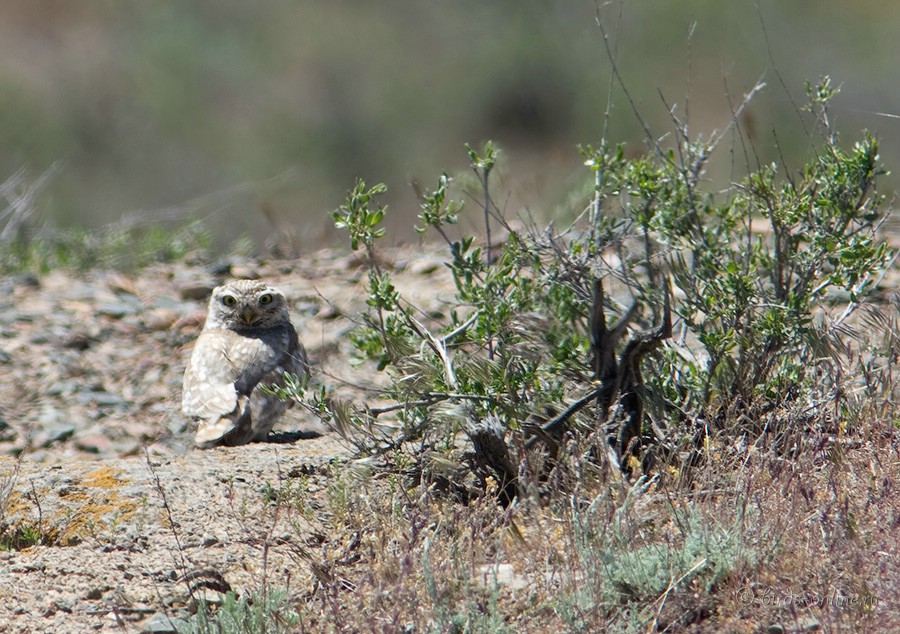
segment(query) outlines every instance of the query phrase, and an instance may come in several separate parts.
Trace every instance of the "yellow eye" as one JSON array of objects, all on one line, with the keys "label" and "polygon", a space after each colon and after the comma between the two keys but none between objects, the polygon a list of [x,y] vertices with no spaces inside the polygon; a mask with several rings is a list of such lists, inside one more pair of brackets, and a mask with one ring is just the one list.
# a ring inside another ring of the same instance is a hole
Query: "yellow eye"
[{"label": "yellow eye", "polygon": [[273,295],[269,293],[265,293],[259,296],[259,303],[263,305],[270,304],[273,300]]},{"label": "yellow eye", "polygon": [[228,307],[232,307],[236,305],[237,301],[235,297],[231,295],[225,295],[222,299],[223,304]]}]

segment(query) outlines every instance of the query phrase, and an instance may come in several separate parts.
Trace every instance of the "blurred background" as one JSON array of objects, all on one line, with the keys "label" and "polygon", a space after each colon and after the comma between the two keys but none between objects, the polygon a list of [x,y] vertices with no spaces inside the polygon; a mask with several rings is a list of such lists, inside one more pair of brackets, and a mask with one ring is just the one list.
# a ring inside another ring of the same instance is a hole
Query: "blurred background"
[{"label": "blurred background", "polygon": [[[451,2],[333,0],[326,2],[212,0],[135,2],[103,0],[10,0],[0,3],[0,183],[19,173],[30,183],[47,174],[31,226],[94,227],[129,217],[164,223],[202,219],[224,246],[242,237],[260,244],[274,231],[270,218],[294,229],[300,251],[340,242],[329,217],[357,178],[388,184],[389,225],[399,239],[413,237],[409,228],[419,209],[410,181],[432,188],[441,170],[455,175],[469,168],[464,144],[495,140],[504,157],[495,193],[510,216],[524,210],[543,221],[578,212],[588,199],[591,177],[576,146],[600,141],[609,97],[611,107],[606,136],[637,154],[646,150],[645,133],[619,87],[610,88],[611,68],[597,20],[601,21],[631,96],[655,137],[673,129],[666,102],[683,118],[687,102],[691,133],[706,137],[727,125],[732,108],[761,80],[767,83],[741,121],[762,162],[777,160],[776,137],[789,164],[798,168],[811,147],[794,104],[804,103],[803,83],[827,73],[843,88],[832,112],[844,141],[851,144],[864,128],[878,133],[886,166],[900,166],[900,37],[900,5],[883,1],[806,0],[745,2],[648,0],[601,3],[590,0],[458,0]],[[708,176],[714,182],[732,179],[730,138]],[[470,221],[475,225],[477,205],[469,204]],[[888,176],[881,189],[895,187]]]}]

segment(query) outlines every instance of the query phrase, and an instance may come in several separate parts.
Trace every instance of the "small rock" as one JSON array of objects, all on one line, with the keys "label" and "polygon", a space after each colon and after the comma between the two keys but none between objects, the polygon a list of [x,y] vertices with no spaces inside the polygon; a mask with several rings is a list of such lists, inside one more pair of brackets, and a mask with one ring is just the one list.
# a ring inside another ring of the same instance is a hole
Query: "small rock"
[{"label": "small rock", "polygon": [[100,407],[122,407],[128,404],[121,396],[105,391],[89,391],[87,392],[80,392],[75,395],[75,401],[81,404],[94,404]]},{"label": "small rock", "polygon": [[115,319],[119,319],[135,312],[132,308],[120,303],[115,304],[105,304],[98,307],[98,314]]},{"label": "small rock", "polygon": [[32,445],[45,448],[59,442],[64,442],[73,436],[77,429],[74,425],[66,423],[53,424],[47,428],[35,432],[30,439]]},{"label": "small rock", "polygon": [[43,573],[47,567],[46,563],[42,560],[38,560],[36,561],[24,561],[10,567],[8,572],[17,573],[29,573],[36,572]]},{"label": "small rock", "polygon": [[332,320],[341,317],[342,315],[341,311],[335,306],[329,303],[322,306],[322,307],[315,316],[317,319],[326,320]]},{"label": "small rock", "polygon": [[180,315],[176,310],[168,308],[157,308],[146,312],[143,316],[143,325],[150,330],[158,331],[162,330],[166,330],[179,319]]},{"label": "small rock", "polygon": [[206,317],[206,311],[197,311],[177,320],[171,327],[172,330],[180,330],[184,328],[199,329],[204,324]]},{"label": "small rock", "polygon": [[60,342],[60,346],[67,349],[72,349],[82,351],[87,350],[92,344],[94,340],[88,333],[84,332],[74,331],[65,336]]},{"label": "small rock", "polygon": [[126,439],[115,444],[115,455],[122,457],[134,456],[141,453],[142,445],[139,441],[132,439]]},{"label": "small rock", "polygon": [[30,272],[26,272],[24,273],[20,273],[12,276],[9,280],[15,286],[34,288],[40,288],[40,280],[36,275]]},{"label": "small rock", "polygon": [[18,437],[17,431],[4,419],[0,418],[0,443],[7,443],[12,442]]},{"label": "small rock", "polygon": [[133,280],[117,272],[111,272],[107,278],[107,285],[112,291],[126,293],[133,295],[137,295],[136,287]]},{"label": "small rock", "polygon": [[48,611],[52,609],[51,615],[57,612],[57,611],[62,612],[67,614],[71,614],[73,610],[72,602],[69,599],[57,598],[52,601],[48,607]]},{"label": "small rock", "polygon": [[53,340],[52,339],[51,334],[47,332],[36,332],[29,338],[29,342],[33,344],[39,345],[49,343]]},{"label": "small rock", "polygon": [[477,583],[485,587],[492,588],[494,584],[508,587],[514,590],[518,590],[524,588],[528,585],[528,579],[522,575],[517,573],[512,565],[508,563],[501,563],[496,565],[484,565],[477,568],[478,576],[473,580]]},{"label": "small rock", "polygon": [[421,276],[431,275],[433,273],[441,269],[444,265],[444,261],[434,258],[423,258],[415,261],[410,265],[410,270],[413,274]]},{"label": "small rock", "polygon": [[168,616],[161,612],[157,612],[148,618],[143,624],[140,630],[141,634],[177,634],[181,629],[185,629],[188,625],[186,620]]},{"label": "small rock", "polygon": [[187,300],[202,300],[208,298],[213,289],[213,285],[208,283],[185,283],[178,286],[177,290],[180,297]]},{"label": "small rock", "polygon": [[293,303],[293,310],[306,316],[314,316],[322,310],[323,301],[319,296],[306,294],[296,297]]},{"label": "small rock", "polygon": [[[47,388],[46,395],[51,396],[71,395],[79,390],[80,386],[77,382],[68,380],[60,380],[55,382]],[[39,419],[42,422],[47,422],[47,416],[51,416],[51,420],[58,420],[59,414],[56,410],[52,410],[45,409],[42,413]]]},{"label": "small rock", "polygon": [[365,263],[355,254],[351,254],[334,260],[334,266],[339,269],[346,270],[356,270],[364,267]]},{"label": "small rock", "polygon": [[100,454],[110,453],[114,448],[114,443],[104,435],[100,434],[89,434],[76,439],[75,445],[78,449],[89,453]]},{"label": "small rock", "polygon": [[185,432],[188,427],[188,421],[185,417],[177,415],[171,415],[166,422],[166,430],[171,434],[176,436]]},{"label": "small rock", "polygon": [[214,262],[207,267],[207,271],[212,275],[219,277],[226,277],[232,274],[231,273],[232,263],[230,259],[225,259]]},{"label": "small rock", "polygon": [[259,272],[253,267],[249,265],[239,264],[231,266],[231,276],[238,279],[259,279]]},{"label": "small rock", "polygon": [[84,598],[87,600],[98,600],[102,599],[104,592],[110,588],[106,587],[97,587],[91,589],[85,594]]}]

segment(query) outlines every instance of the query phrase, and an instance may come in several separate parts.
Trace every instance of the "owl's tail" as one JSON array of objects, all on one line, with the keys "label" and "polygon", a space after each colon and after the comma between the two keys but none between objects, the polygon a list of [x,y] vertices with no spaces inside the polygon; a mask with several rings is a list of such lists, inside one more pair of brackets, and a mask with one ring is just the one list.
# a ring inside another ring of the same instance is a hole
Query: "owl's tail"
[{"label": "owl's tail", "polygon": [[219,418],[200,421],[195,438],[195,444],[201,448],[210,448],[216,446],[231,446],[245,444],[253,434],[251,419],[250,400],[248,396],[242,394],[238,399],[237,405],[233,411]]}]

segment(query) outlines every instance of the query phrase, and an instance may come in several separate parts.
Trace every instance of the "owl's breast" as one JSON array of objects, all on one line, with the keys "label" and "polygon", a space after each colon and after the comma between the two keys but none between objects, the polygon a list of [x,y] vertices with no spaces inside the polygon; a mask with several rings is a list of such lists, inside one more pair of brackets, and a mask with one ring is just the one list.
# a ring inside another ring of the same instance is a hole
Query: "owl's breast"
[{"label": "owl's breast", "polygon": [[231,347],[227,354],[229,362],[233,364],[235,368],[240,370],[236,373],[235,388],[239,394],[249,394],[262,378],[278,366],[283,356],[289,341],[289,334],[285,328],[275,328],[269,330],[247,334],[242,334],[239,338]]}]

